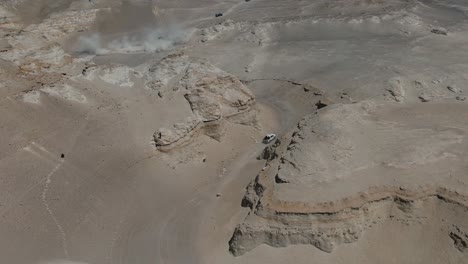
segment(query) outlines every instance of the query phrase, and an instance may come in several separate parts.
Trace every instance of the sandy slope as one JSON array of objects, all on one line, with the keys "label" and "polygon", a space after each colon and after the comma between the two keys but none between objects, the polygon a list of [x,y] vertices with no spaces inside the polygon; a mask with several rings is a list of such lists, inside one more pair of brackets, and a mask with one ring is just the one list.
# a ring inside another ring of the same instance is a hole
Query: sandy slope
[{"label": "sandy slope", "polygon": [[[139,5],[108,0],[44,1],[21,1],[5,0],[0,7],[0,150],[0,262],[13,264],[46,263],[82,263],[93,264],[116,263],[310,263],[311,259],[318,263],[467,263],[466,251],[462,253],[448,234],[445,216],[462,228],[466,223],[463,210],[430,200],[421,207],[420,216],[431,220],[410,225],[388,219],[368,228],[356,242],[338,246],[329,254],[307,244],[278,248],[261,245],[237,258],[229,252],[229,238],[251,210],[240,206],[246,187],[266,163],[255,159],[265,146],[259,142],[265,133],[272,131],[286,137],[303,117],[316,111],[317,105],[348,104],[365,100],[404,107],[409,104],[424,110],[425,104],[444,106],[436,109],[437,120],[463,119],[464,111],[450,111],[457,104],[463,110],[466,103],[467,36],[466,4],[461,1],[367,1],[361,0],[313,1],[265,0],[129,1]],[[289,180],[303,186],[300,192],[285,185],[278,189],[289,198],[336,199],[325,191],[309,194],[317,180],[300,175]],[[164,128],[173,129],[184,138],[184,144],[163,152],[155,146],[154,134]],[[354,181],[352,187],[334,194],[350,195],[373,180],[365,178]],[[250,89],[256,101],[243,100],[244,89]],[[194,130],[190,125],[193,120],[210,121]],[[466,169],[461,168],[458,180],[466,183]],[[304,144],[303,157],[310,156],[309,141]],[[198,96],[190,102],[185,98],[187,90]],[[398,150],[381,150],[385,154],[398,156]],[[181,52],[190,59],[177,60]],[[416,160],[424,150],[409,158]],[[214,13],[225,14],[215,19]]]}]

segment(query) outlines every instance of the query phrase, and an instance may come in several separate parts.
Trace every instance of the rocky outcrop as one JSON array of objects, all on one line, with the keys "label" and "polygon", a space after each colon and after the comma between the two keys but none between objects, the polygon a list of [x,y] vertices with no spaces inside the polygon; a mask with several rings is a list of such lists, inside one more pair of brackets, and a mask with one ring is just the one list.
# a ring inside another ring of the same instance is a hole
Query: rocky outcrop
[{"label": "rocky outcrop", "polygon": [[186,69],[185,74],[180,81],[179,85],[186,92],[185,97],[190,104],[192,110],[196,115],[200,115],[206,121],[220,120],[223,117],[228,117],[236,115],[244,111],[249,110],[254,101],[254,96],[237,78],[218,69],[206,62],[200,61],[189,64]]},{"label": "rocky outcrop", "polygon": [[289,245],[302,244],[309,244],[314,246],[327,253],[331,253],[336,244],[356,242],[360,235],[363,229],[358,226],[350,226],[346,228],[308,227],[310,228],[289,227],[286,225],[268,225],[261,227],[244,224],[236,228],[230,242],[230,251],[233,255],[238,256],[243,254],[262,244],[266,244],[275,247],[284,247]]},{"label": "rocky outcrop", "polygon": [[220,102],[211,96],[202,89],[198,89],[190,93],[185,94],[185,97],[189,103],[192,110],[194,114],[200,116],[203,120],[205,122],[220,120],[222,118],[221,107]]},{"label": "rocky outcrop", "polygon": [[387,84],[385,96],[392,101],[395,101],[400,103],[407,102],[423,102],[440,101],[450,99],[460,100],[456,97],[463,97],[463,90],[459,88],[456,84],[450,85],[440,85],[447,80],[441,79],[432,80],[426,76],[421,75],[419,76],[399,76],[389,79]]},{"label": "rocky outcrop", "polygon": [[405,95],[405,91],[401,83],[401,81],[399,78],[395,78],[390,80],[389,81],[389,86],[387,90],[391,96],[394,101],[400,102],[404,101]]},{"label": "rocky outcrop", "polygon": [[431,29],[431,33],[437,34],[440,35],[446,35],[444,36],[448,35],[448,30],[444,28],[440,27],[436,27],[436,28]]},{"label": "rocky outcrop", "polygon": [[457,226],[453,226],[452,230],[449,234],[454,243],[454,245],[460,252],[464,252],[468,251],[468,232],[462,230],[458,227]]},{"label": "rocky outcrop", "polygon": [[225,72],[202,60],[190,58],[182,53],[177,53],[168,56],[149,66],[146,75],[146,84],[149,89],[153,90],[162,98],[169,98],[184,97],[192,112],[185,122],[175,125],[170,129],[162,128],[154,134],[156,147],[168,149],[181,144],[175,144],[183,141],[187,142],[197,131],[201,131],[213,138],[219,140],[222,133],[222,122],[229,120],[236,121],[238,116],[243,116],[255,121],[255,111],[253,107],[255,100],[253,95],[236,77]]},{"label": "rocky outcrop", "polygon": [[[71,76],[75,75],[75,67],[79,67],[81,61],[64,51],[64,44],[71,35],[90,28],[98,11],[94,9],[75,11],[66,11],[48,14],[33,23],[23,23],[25,19],[33,19],[33,14],[28,12],[35,8],[42,9],[35,11],[46,12],[49,6],[38,3],[31,4],[27,1],[9,1],[0,4],[0,34],[2,35],[0,60],[10,64],[10,68],[15,69],[15,75],[8,78],[21,84],[23,91],[17,91],[16,98],[21,98],[24,93],[26,102],[38,102],[40,90],[48,94],[54,94],[58,87],[66,87],[67,81]],[[64,89],[61,94],[69,94],[71,90]],[[27,16],[23,18],[19,13]],[[80,98],[78,101],[83,102]]]},{"label": "rocky outcrop", "polygon": [[172,146],[179,145],[183,143],[187,140],[187,137],[190,137],[196,130],[196,129],[200,127],[202,120],[195,118],[188,118],[183,122],[174,124],[172,129],[162,128],[157,131],[154,135],[154,140],[157,146],[162,148]]},{"label": "rocky outcrop", "polygon": [[[353,197],[349,197],[332,203],[312,205],[303,205],[302,208],[308,210],[282,210],[277,207],[274,211],[269,207],[265,207],[262,203],[262,195],[258,193],[252,193],[252,190],[266,190],[256,181],[249,188],[242,202],[242,206],[252,208],[254,214],[247,217],[246,221],[237,227],[229,243],[231,253],[236,256],[241,255],[262,244],[266,244],[275,247],[283,247],[296,244],[310,244],[325,252],[330,253],[339,245],[345,243],[351,243],[357,241],[368,228],[385,223],[387,221],[397,221],[408,225],[420,223],[413,218],[430,218],[432,215],[425,215],[427,208],[442,206],[446,203],[460,208],[464,211],[468,210],[468,196],[442,188],[428,188],[424,190],[405,190],[382,187],[360,193]],[[458,250],[464,252],[467,248],[468,236],[455,225],[453,229],[449,234]],[[282,205],[286,208],[293,205]]]},{"label": "rocky outcrop", "polygon": [[[452,240],[456,248],[462,252],[466,251],[466,226],[464,220],[468,215],[468,194],[464,191],[466,172],[464,161],[468,156],[464,150],[468,141],[468,123],[460,115],[468,109],[464,104],[452,105],[450,111],[446,111],[447,104],[417,103],[407,105],[372,102],[363,102],[349,105],[331,105],[303,119],[291,134],[282,139],[284,143],[275,148],[280,157],[268,161],[265,168],[247,188],[241,205],[251,210],[242,223],[237,226],[229,243],[230,252],[237,257],[262,244],[279,247],[297,244],[310,244],[325,252],[332,252],[339,244],[356,242],[370,227],[383,227],[391,222],[409,226],[421,225],[435,217],[433,209],[437,212],[440,226]],[[455,124],[458,129],[452,130]],[[428,113],[435,116],[427,117]]]},{"label": "rocky outcrop", "polygon": [[281,143],[282,142],[278,139],[277,139],[274,144],[266,146],[262,152],[257,158],[258,160],[262,160],[271,161],[276,158],[278,157],[278,152],[277,154],[276,149]]}]

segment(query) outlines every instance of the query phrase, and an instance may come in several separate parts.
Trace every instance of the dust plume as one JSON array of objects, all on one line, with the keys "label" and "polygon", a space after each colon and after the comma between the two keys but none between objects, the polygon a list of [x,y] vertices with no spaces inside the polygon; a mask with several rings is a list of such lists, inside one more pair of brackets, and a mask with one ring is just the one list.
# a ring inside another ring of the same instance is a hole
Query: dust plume
[{"label": "dust plume", "polygon": [[185,29],[172,18],[159,12],[157,8],[148,3],[138,5],[127,2],[123,2],[120,7],[100,11],[92,28],[88,33],[79,36],[73,47],[74,53],[83,54],[97,54],[143,52],[154,52],[169,49],[176,45],[185,41],[187,34],[187,30]]}]

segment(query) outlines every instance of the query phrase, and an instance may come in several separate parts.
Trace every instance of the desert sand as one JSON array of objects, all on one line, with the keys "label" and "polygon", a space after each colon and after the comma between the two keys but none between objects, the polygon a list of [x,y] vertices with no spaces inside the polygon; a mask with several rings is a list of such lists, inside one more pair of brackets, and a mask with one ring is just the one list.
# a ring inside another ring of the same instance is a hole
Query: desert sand
[{"label": "desert sand", "polygon": [[[0,263],[27,264],[317,263],[326,264],[373,263],[468,263],[468,2],[453,0],[249,0],[2,0],[0,8]],[[261,141],[266,133],[275,133],[278,138],[267,146]]]}]

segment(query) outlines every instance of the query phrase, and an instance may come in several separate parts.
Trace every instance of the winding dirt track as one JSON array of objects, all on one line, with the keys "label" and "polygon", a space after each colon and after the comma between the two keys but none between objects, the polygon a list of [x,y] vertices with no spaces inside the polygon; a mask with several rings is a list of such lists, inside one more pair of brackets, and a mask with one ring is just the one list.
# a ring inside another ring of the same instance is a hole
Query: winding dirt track
[{"label": "winding dirt track", "polygon": [[[224,262],[236,261],[228,252],[228,242],[236,225],[245,215],[246,211],[240,207],[240,202],[245,192],[245,188],[264,166],[264,162],[255,159],[263,149],[264,144],[252,144],[233,160],[227,168],[227,173],[203,185],[192,192],[184,194],[171,204],[167,211],[159,212],[160,216],[156,217],[152,223],[148,225],[137,235],[129,235],[115,248],[112,263],[132,263],[136,261],[140,263],[212,263],[220,258]],[[273,130],[283,133],[302,116],[294,105],[278,96],[281,91],[281,85],[271,90],[263,90],[260,84],[258,88],[253,88],[258,103],[273,112],[278,120]],[[271,122],[274,120],[260,120],[260,122]],[[160,200],[171,199],[167,197],[161,197]],[[216,194],[222,195],[218,198]]]}]

